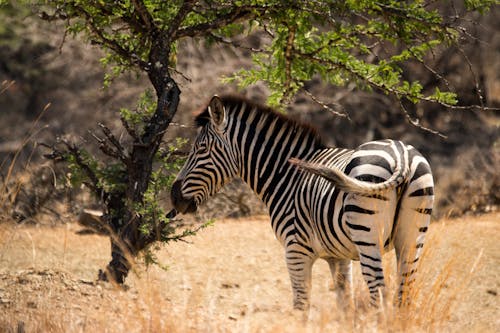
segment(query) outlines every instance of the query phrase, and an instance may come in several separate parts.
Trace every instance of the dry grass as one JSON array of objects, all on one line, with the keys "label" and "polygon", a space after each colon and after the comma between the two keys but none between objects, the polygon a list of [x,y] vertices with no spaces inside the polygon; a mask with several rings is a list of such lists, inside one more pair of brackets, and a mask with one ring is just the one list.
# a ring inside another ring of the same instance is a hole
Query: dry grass
[{"label": "dry grass", "polygon": [[[35,153],[37,146],[34,141],[38,134],[48,126],[40,126],[40,121],[50,107],[49,102],[38,114],[31,124],[22,140],[19,141],[19,147],[13,152],[4,157],[0,162],[0,223],[8,220],[12,214],[16,198],[25,182],[29,181],[30,176],[34,170],[30,165],[32,157]],[[4,81],[0,90],[0,95],[14,83],[14,82],[8,84]],[[20,156],[24,151],[27,152],[27,157],[21,159]]]},{"label": "dry grass", "polygon": [[[166,271],[156,268],[136,267],[137,274],[129,277],[126,291],[114,286],[94,283],[95,272],[107,263],[109,254],[109,240],[99,236],[79,236],[74,233],[76,226],[72,224],[55,228],[0,225],[0,331],[13,331],[22,326],[27,332],[87,332],[91,331],[118,332],[322,332],[330,331],[355,332],[460,332],[496,332],[500,330],[498,297],[500,252],[496,237],[500,231],[500,214],[494,214],[473,219],[447,220],[432,224],[416,287],[415,301],[407,309],[401,310],[388,305],[382,310],[367,309],[367,291],[356,264],[354,273],[355,310],[342,311],[337,308],[326,263],[320,261],[314,266],[312,307],[308,322],[304,324],[291,309],[291,293],[282,250],[272,234],[267,218],[221,221],[193,238],[193,244],[175,243],[161,250],[159,256],[170,268]],[[395,259],[390,253],[386,258],[387,283],[391,292],[395,290]]]}]

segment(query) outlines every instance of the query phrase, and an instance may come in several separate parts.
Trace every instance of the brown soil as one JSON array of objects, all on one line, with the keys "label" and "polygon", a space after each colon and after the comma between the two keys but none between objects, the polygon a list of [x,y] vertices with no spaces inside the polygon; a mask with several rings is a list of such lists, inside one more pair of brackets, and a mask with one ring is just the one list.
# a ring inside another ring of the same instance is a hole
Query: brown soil
[{"label": "brown soil", "polygon": [[[0,332],[93,332],[181,332],[190,331],[213,332],[297,332],[301,331],[318,332],[335,330],[345,332],[401,331],[500,332],[500,242],[500,213],[481,216],[439,221],[432,225],[420,274],[419,289],[414,306],[407,311],[398,311],[389,306],[384,310],[377,311],[364,307],[366,291],[356,264],[354,281],[356,310],[339,310],[331,289],[327,263],[319,262],[314,266],[312,307],[308,323],[304,324],[298,315],[291,310],[291,291],[282,250],[272,233],[267,217],[256,217],[243,220],[221,220],[192,238],[192,243],[175,243],[158,251],[158,256],[168,269],[137,267],[137,274],[130,275],[125,289],[95,282],[96,271],[109,261],[109,239],[94,235],[77,235],[78,226],[74,224],[56,227],[0,226]],[[394,260],[392,255],[387,255],[388,284],[393,290]]]}]

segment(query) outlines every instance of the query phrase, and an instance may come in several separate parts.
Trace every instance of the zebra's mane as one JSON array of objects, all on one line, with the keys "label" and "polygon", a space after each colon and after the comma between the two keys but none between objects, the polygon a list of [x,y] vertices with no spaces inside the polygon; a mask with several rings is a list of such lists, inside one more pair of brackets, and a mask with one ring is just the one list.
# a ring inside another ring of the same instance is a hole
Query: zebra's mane
[{"label": "zebra's mane", "polygon": [[[304,123],[298,120],[277,112],[272,108],[265,105],[254,102],[242,96],[234,95],[224,95],[219,97],[222,100],[227,112],[233,112],[233,110],[237,110],[244,104],[255,112],[259,112],[260,114],[264,114],[274,118],[277,118],[280,125],[289,127],[295,129],[300,130],[313,136],[320,147],[324,148],[326,146],[323,139],[319,134],[318,130],[309,124]],[[204,127],[210,120],[208,109],[208,104],[197,115],[195,118],[195,125],[198,127]]]}]

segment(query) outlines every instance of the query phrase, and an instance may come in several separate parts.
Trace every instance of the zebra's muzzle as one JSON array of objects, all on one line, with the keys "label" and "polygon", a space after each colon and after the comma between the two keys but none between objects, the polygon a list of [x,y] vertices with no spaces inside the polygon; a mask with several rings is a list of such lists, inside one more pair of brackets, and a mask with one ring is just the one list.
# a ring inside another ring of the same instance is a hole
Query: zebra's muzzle
[{"label": "zebra's muzzle", "polygon": [[176,180],[172,186],[171,195],[171,199],[175,209],[183,214],[196,212],[197,206],[195,200],[192,198],[185,198],[182,193],[182,188],[183,180]]}]

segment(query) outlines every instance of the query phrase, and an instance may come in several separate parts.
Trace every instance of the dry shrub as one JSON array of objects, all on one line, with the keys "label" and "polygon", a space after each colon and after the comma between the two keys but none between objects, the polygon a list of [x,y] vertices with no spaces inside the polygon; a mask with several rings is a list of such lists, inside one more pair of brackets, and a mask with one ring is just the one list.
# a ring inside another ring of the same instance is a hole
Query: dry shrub
[{"label": "dry shrub", "polygon": [[198,215],[198,219],[205,220],[216,218],[238,218],[266,214],[267,211],[265,206],[262,202],[249,187],[241,179],[234,179],[231,183],[227,184],[221,191],[202,205],[199,210]]},{"label": "dry shrub", "polygon": [[500,204],[500,173],[498,172],[500,165],[500,150],[494,146],[489,149],[484,149],[472,148],[458,155],[453,163],[451,167],[442,167],[437,170],[436,175],[436,195],[437,201],[436,205],[438,217],[447,216],[455,217],[467,214],[477,214],[497,211]]},{"label": "dry shrub", "polygon": [[43,224],[47,223],[51,224],[66,223],[66,217],[70,214],[74,214],[78,212],[81,204],[85,204],[91,201],[89,195],[79,188],[70,188],[65,178],[66,168],[62,165],[52,165],[45,163],[46,164],[29,166],[17,170],[7,177],[3,177],[1,185],[4,190],[0,196],[0,205],[2,208],[2,216],[0,221],[13,221],[17,223]]}]

